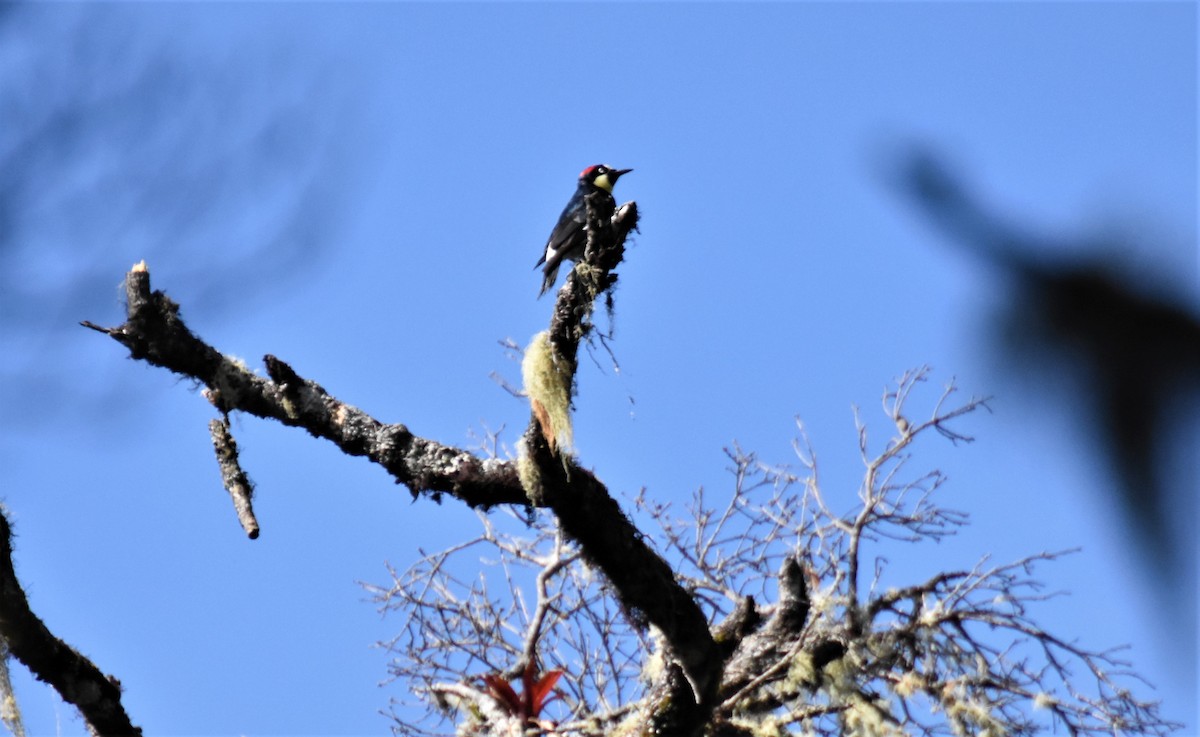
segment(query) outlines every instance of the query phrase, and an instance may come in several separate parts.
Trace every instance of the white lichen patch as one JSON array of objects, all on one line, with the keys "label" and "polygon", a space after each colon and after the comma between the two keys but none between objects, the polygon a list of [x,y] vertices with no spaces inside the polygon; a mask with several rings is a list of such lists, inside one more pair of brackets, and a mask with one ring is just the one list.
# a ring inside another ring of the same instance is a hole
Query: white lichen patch
[{"label": "white lichen patch", "polygon": [[898,695],[905,698],[909,697],[915,693],[922,687],[923,683],[922,677],[916,671],[909,671],[898,679],[893,688],[894,692]]},{"label": "white lichen patch", "polygon": [[1039,692],[1034,699],[1034,709],[1048,709],[1058,705],[1058,700],[1050,694],[1043,692]]}]

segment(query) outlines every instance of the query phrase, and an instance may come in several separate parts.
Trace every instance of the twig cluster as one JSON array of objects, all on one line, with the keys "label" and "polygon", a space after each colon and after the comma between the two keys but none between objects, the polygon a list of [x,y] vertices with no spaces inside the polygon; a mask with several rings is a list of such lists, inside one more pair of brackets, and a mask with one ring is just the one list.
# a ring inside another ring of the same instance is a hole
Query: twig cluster
[{"label": "twig cluster", "polygon": [[365,585],[384,610],[401,616],[400,633],[384,645],[395,657],[390,668],[393,678],[410,688],[429,721],[413,720],[410,700],[399,701],[393,711],[398,727],[408,734],[439,734],[438,726],[449,724],[466,703],[491,704],[483,675],[497,673],[513,680],[532,662],[540,671],[571,664],[569,676],[558,681],[561,700],[550,709],[556,721],[567,722],[605,714],[607,724],[641,693],[636,685],[646,641],[629,623],[595,571],[583,564],[580,550],[551,526],[531,535],[514,513],[499,516],[478,515],[482,531],[477,537],[436,553],[426,553],[403,572],[390,567],[391,584],[385,586]]},{"label": "twig cluster", "polygon": [[[718,503],[702,488],[680,515],[640,493],[632,504],[658,528],[657,541],[684,588],[703,607],[726,661],[708,732],[720,735],[1023,735],[1060,727],[1070,734],[1167,734],[1176,726],[1160,718],[1156,704],[1140,700],[1130,690],[1137,678],[1114,650],[1094,651],[1042,629],[1029,611],[1047,595],[1035,577],[1035,567],[1065,553],[1039,553],[1005,565],[985,560],[905,587],[879,590],[885,564],[864,565],[867,547],[917,542],[951,535],[966,523],[966,515],[941,507],[932,497],[945,481],[939,472],[909,472],[911,446],[932,431],[956,443],[971,441],[952,422],[988,405],[984,398],[957,402],[953,383],[947,386],[925,420],[908,420],[912,392],[929,378],[928,368],[906,373],[884,396],[884,413],[897,430],[878,452],[870,453],[866,425],[857,421],[864,472],[856,504],[847,512],[834,512],[819,485],[816,457],[802,427],[796,446],[798,468],[770,466],[740,448],[729,449],[734,490]],[[666,650],[657,634],[630,627],[578,550],[552,525],[522,528],[514,516],[502,533],[495,517],[480,516],[482,533],[469,542],[423,558],[383,587],[370,587],[383,609],[403,613],[402,633],[390,643],[393,676],[409,684],[416,699],[400,698],[393,707],[398,732],[441,735],[454,724],[459,733],[500,734],[486,710],[495,707],[478,675],[495,671],[513,675],[531,661],[566,672],[559,683],[563,698],[544,734],[623,735],[653,706]]]}]

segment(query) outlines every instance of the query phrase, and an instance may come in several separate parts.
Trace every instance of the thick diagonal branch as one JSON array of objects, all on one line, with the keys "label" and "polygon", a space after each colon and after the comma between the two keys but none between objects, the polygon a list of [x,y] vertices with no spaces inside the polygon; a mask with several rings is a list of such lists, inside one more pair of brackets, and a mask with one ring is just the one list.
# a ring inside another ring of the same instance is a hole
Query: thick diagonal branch
[{"label": "thick diagonal branch", "polygon": [[15,573],[12,560],[11,529],[5,515],[0,512],[0,634],[12,655],[30,670],[36,678],[51,685],[64,700],[76,706],[93,733],[99,735],[141,735],[141,730],[132,724],[121,703],[121,691],[118,683],[108,677],[89,660],[52,634],[39,617],[33,613]]}]

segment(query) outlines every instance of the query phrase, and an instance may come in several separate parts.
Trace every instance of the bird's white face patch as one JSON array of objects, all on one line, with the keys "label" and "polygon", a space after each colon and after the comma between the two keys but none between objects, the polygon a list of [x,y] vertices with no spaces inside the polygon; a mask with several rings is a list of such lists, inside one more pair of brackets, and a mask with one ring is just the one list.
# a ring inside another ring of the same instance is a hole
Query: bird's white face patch
[{"label": "bird's white face patch", "polygon": [[593,180],[594,185],[612,194],[614,184],[610,179],[608,173],[603,173],[596,177],[594,181]]}]

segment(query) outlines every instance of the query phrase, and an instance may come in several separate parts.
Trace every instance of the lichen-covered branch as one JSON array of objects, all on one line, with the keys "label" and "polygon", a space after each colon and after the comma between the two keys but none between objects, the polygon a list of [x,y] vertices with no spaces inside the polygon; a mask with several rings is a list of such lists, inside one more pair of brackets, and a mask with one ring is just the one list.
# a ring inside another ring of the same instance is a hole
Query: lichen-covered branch
[{"label": "lichen-covered branch", "polygon": [[230,431],[230,424],[227,416],[209,421],[209,428],[224,486],[231,496],[238,519],[250,539],[257,539],[260,530],[252,506],[253,485],[240,463],[237,445]]},{"label": "lichen-covered branch", "polygon": [[[659,703],[652,711],[651,729],[663,734],[694,735],[706,724],[715,701],[723,661],[703,613],[693,596],[677,583],[673,569],[644,542],[641,532],[630,522],[606,488],[590,472],[581,468],[551,440],[561,434],[561,427],[548,432],[543,417],[561,415],[562,411],[541,411],[553,399],[532,396],[533,417],[523,440],[526,459],[537,471],[523,476],[531,497],[553,509],[564,532],[579,543],[587,560],[604,572],[633,622],[658,628],[668,647],[671,664],[664,672]],[[638,223],[635,203],[622,204],[609,219],[589,200],[588,241],[583,262],[574,268],[557,297],[548,337],[556,373],[565,374],[563,393],[571,397],[579,345],[592,331],[591,317],[597,298],[608,293],[617,281],[612,269],[622,261],[626,236]]]},{"label": "lichen-covered branch", "polygon": [[[553,440],[561,435],[546,426],[552,416],[569,418],[569,409],[560,406],[558,414],[539,413],[536,399],[521,463],[486,458],[415,435],[404,425],[382,423],[361,410],[340,401],[277,357],[265,356],[265,377],[199,339],[184,324],[177,305],[162,292],[151,290],[149,273],[143,262],[127,273],[127,320],[113,329],[87,322],[83,325],[107,334],[129,349],[131,356],[195,380],[205,387],[204,396],[224,415],[237,411],[303,428],[315,437],[330,440],[348,455],[365,456],[382,466],[414,494],[451,495],[471,506],[484,509],[503,504],[549,507],[556,515],[562,532],[578,545],[579,554],[606,575],[626,615],[638,626],[653,625],[662,636],[671,662],[659,684],[660,706],[650,710],[649,722],[657,731],[683,735],[699,733],[715,703],[723,658],[711,636],[705,616],[693,596],[676,582],[673,570],[645,542],[600,481],[578,465]],[[637,206],[630,202],[610,213],[601,213],[589,202],[589,237],[584,260],[573,269],[557,298],[547,340],[562,390],[559,403],[570,404],[579,345],[592,331],[591,317],[597,298],[611,294],[627,236],[637,225]],[[249,506],[249,483],[236,460],[235,444],[226,426],[216,426],[213,435],[224,478],[244,527],[253,538],[258,529]],[[495,663],[505,669],[515,665]]]},{"label": "lichen-covered branch", "polygon": [[365,456],[386,469],[396,480],[414,493],[451,494],[473,507],[528,503],[512,463],[481,459],[467,451],[413,435],[404,425],[383,423],[357,408],[335,398],[314,382],[303,378],[282,360],[269,355],[264,358],[268,377],[259,376],[237,358],[223,354],[194,335],[179,316],[179,306],[162,292],[150,290],[150,275],[143,262],[126,275],[127,322],[109,329],[85,321],[83,325],[106,334],[129,349],[131,356],[197,381],[206,387],[205,396],[223,413],[239,411],[304,429],[314,436],[331,441],[349,456]]},{"label": "lichen-covered branch", "polygon": [[39,617],[33,613],[14,570],[12,559],[11,529],[6,515],[0,510],[0,635],[12,656],[25,665],[36,678],[51,685],[64,700],[77,708],[93,735],[141,735],[141,730],[133,725],[121,702],[121,688],[116,679],[106,675],[92,662],[51,633]]}]

